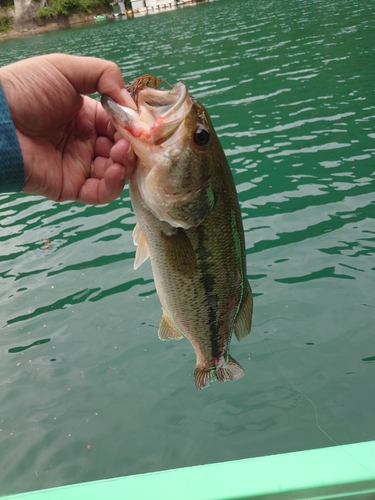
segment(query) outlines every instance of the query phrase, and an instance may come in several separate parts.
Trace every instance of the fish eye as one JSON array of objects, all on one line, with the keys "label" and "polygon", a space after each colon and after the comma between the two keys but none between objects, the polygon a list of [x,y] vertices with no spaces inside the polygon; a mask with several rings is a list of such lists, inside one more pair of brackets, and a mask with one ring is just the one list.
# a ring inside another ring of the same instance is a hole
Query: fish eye
[{"label": "fish eye", "polygon": [[208,130],[200,124],[194,134],[194,141],[196,145],[202,147],[208,145],[208,144],[210,140],[210,134]]}]

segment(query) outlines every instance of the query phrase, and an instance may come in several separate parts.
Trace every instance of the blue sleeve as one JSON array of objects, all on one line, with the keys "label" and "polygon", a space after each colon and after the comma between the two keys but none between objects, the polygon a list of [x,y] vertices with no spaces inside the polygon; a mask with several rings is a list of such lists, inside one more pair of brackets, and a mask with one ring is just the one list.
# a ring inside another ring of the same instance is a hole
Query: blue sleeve
[{"label": "blue sleeve", "polygon": [[0,193],[17,192],[22,191],[25,181],[24,163],[20,147],[14,126],[3,90],[0,83]]}]

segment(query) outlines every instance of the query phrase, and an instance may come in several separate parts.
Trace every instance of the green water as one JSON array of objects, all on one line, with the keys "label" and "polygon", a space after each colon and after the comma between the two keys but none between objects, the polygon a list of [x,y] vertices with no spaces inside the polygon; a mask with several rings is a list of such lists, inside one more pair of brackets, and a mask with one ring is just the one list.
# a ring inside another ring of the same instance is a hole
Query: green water
[{"label": "green water", "polygon": [[248,274],[255,296],[255,320],[252,334],[240,343],[232,342],[231,353],[244,367],[247,375],[236,383],[216,384],[198,393],[194,386],[195,353],[187,341],[162,343],[156,333],[161,314],[149,263],[133,271],[134,249],[131,234],[135,222],[127,188],[120,199],[105,207],[90,207],[69,203],[60,204],[24,195],[0,195],[1,286],[0,333],[0,493],[4,494],[122,475],[334,445],[318,427],[314,408],[301,391],[315,404],[321,428],[340,444],[375,439],[375,194],[375,63],[375,1],[306,1],[220,0],[191,8],[25,38],[0,42],[0,65],[32,55],[57,51],[106,57],[118,63],[126,80],[150,72],[171,82],[183,80],[208,109],[232,167],[241,203],[246,236]]}]

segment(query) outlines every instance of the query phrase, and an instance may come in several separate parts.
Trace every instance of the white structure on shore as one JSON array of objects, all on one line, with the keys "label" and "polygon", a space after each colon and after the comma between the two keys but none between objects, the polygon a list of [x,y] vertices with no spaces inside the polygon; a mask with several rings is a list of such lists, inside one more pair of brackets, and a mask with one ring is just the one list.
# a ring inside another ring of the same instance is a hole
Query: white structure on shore
[{"label": "white structure on shore", "polygon": [[132,5],[132,9],[135,11],[146,9],[149,10],[175,6],[177,4],[177,0],[131,0]]},{"label": "white structure on shore", "polygon": [[144,0],[145,4],[145,7],[149,9],[150,8],[156,8],[173,5],[176,3],[174,0]]},{"label": "white structure on shore", "polygon": [[145,8],[145,4],[144,0],[132,0],[131,3],[132,3],[132,7],[133,11],[137,11],[138,10],[143,9]]},{"label": "white structure on shore", "polygon": [[[131,0],[132,10],[136,13],[146,13],[149,11],[157,11],[163,9],[172,8],[178,6],[183,6],[188,4],[192,4],[198,2],[199,0],[135,0]],[[125,0],[114,0],[112,4],[115,14],[119,14],[126,15]],[[35,0],[17,0],[20,1],[37,1]],[[201,0],[199,1],[208,1],[206,0]]]}]

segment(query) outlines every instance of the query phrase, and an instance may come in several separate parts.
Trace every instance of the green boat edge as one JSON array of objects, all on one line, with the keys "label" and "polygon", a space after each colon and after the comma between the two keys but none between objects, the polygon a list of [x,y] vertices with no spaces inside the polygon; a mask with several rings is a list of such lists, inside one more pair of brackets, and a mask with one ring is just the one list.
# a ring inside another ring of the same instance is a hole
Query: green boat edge
[{"label": "green boat edge", "polygon": [[263,498],[272,499],[299,499],[346,498],[375,499],[375,441],[360,443],[232,461],[162,471],[76,484],[14,495],[1,498],[12,500],[102,500],[106,498],[113,500],[127,499],[142,500],[158,499],[169,500],[225,500]]}]

